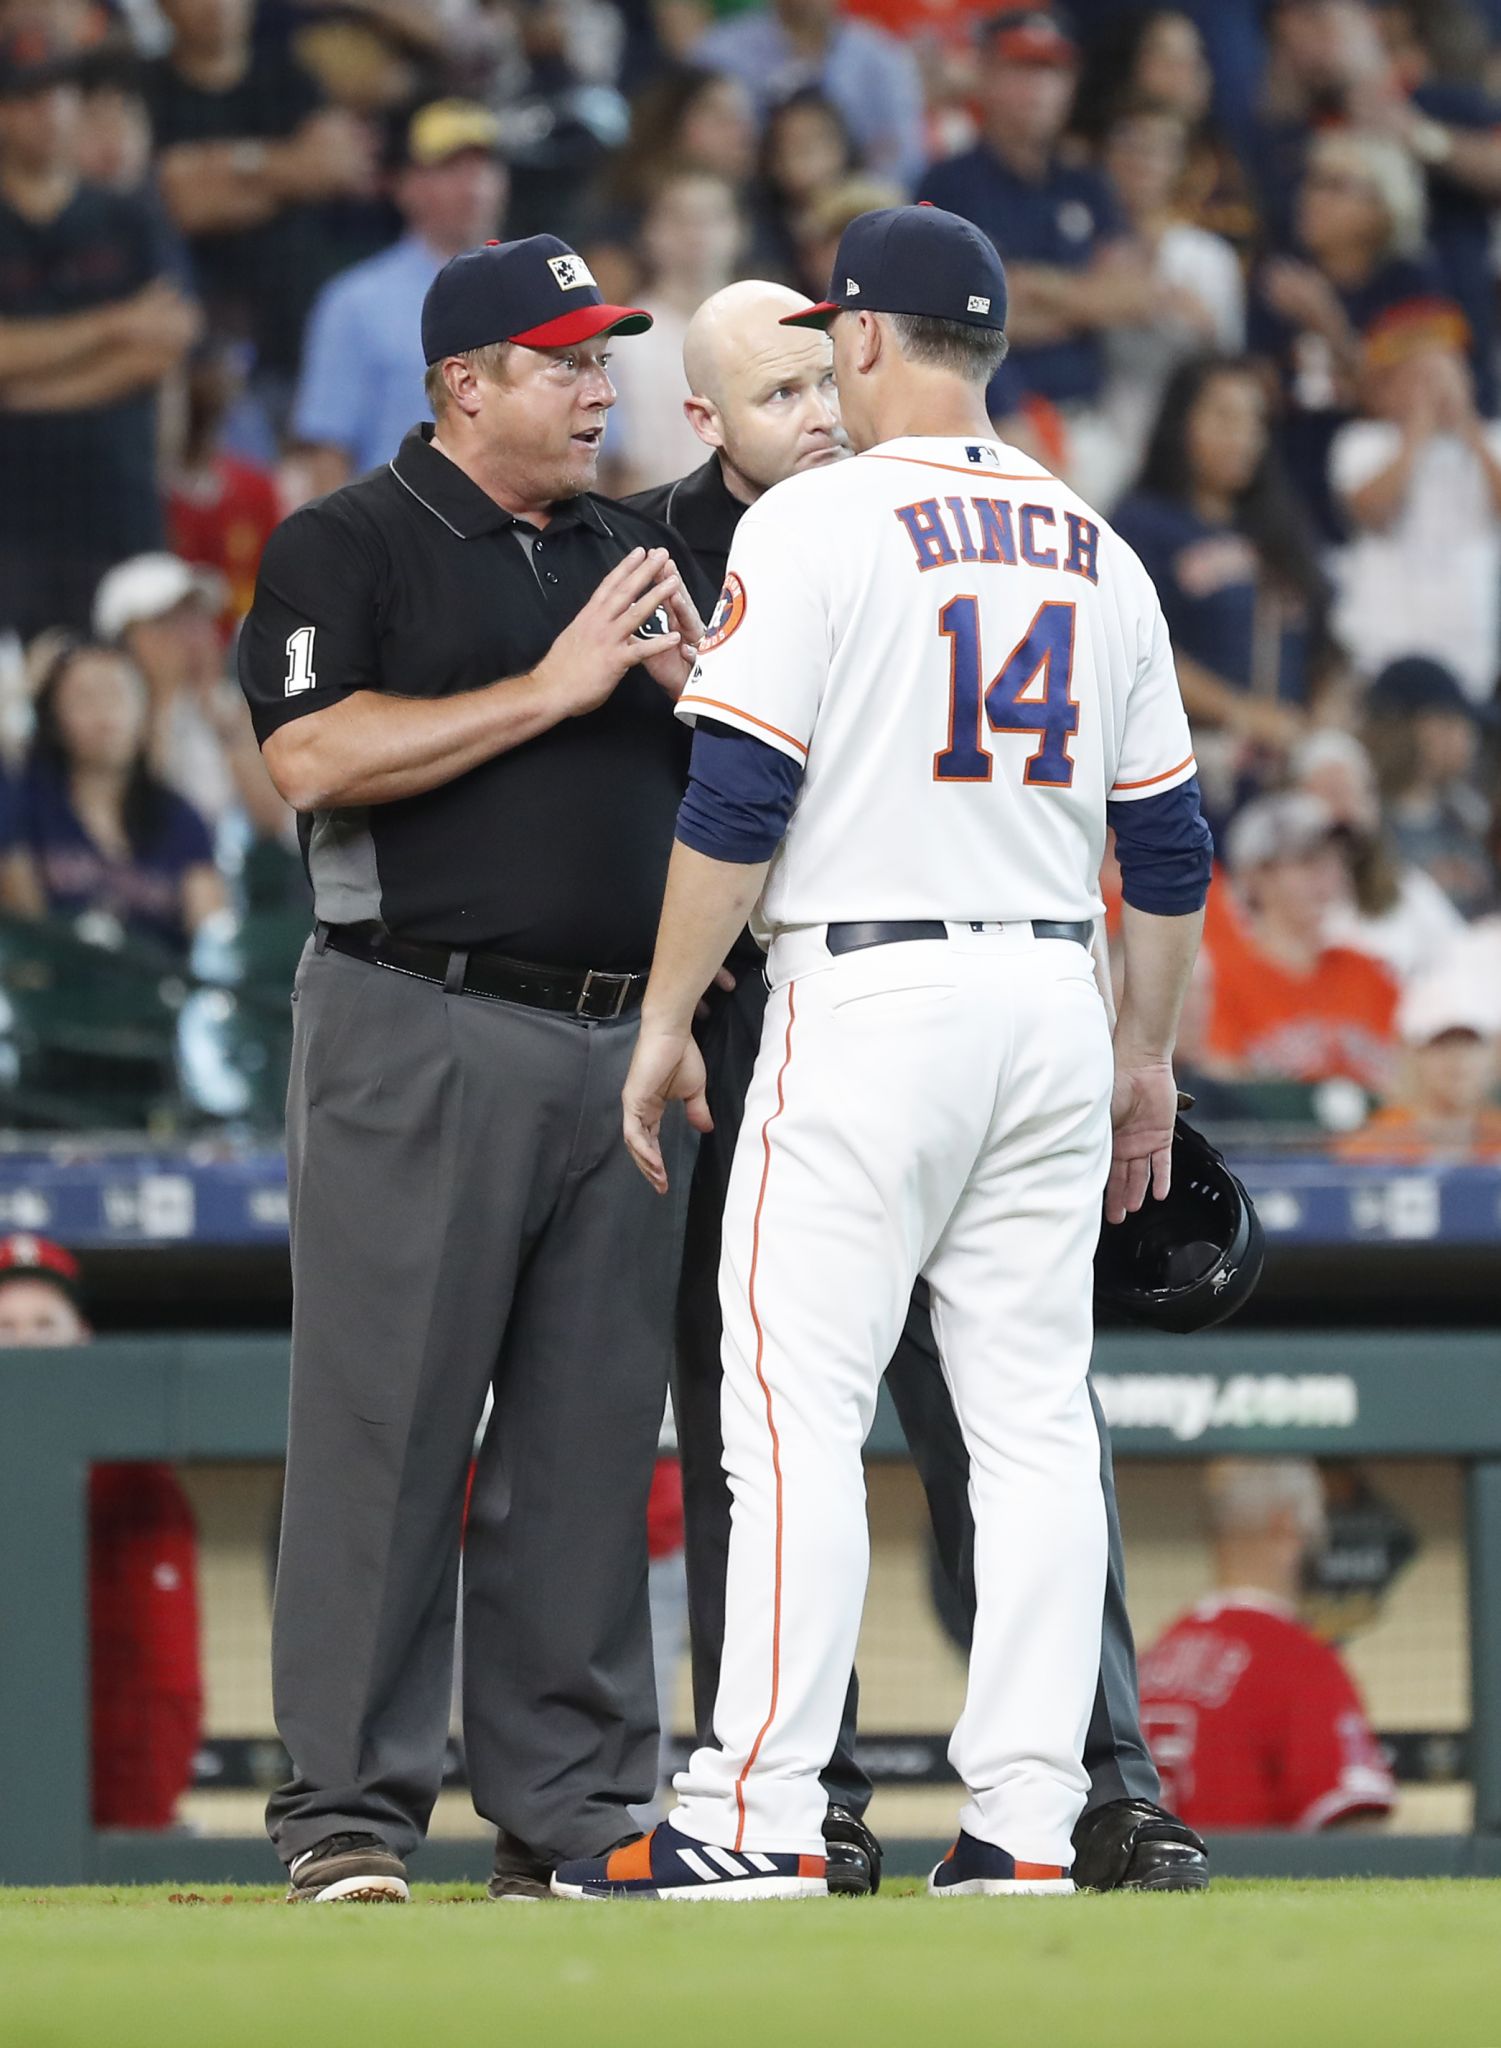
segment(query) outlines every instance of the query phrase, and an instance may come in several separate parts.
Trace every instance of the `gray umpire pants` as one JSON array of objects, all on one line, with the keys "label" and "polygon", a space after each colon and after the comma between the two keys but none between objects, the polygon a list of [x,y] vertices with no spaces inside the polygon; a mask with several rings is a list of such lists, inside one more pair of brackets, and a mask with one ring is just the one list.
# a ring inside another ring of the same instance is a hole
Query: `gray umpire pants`
[{"label": "gray umpire pants", "polygon": [[[496,1398],[477,1461],[464,1545],[464,1735],[476,1810],[545,1857],[590,1857],[635,1831],[626,1810],[655,1791],[657,1734],[647,1593],[646,1508],[665,1399],[682,1216],[681,1198],[658,1199],[630,1162],[621,1139],[619,1098],[636,1034],[635,1020],[587,1023],[459,993],[308,945],[296,976],[294,1058],[287,1127],[294,1293],[290,1435],[273,1632],[274,1708],[295,1776],[268,1801],[267,1828],[284,1862],[335,1831],[374,1832],[402,1855],[422,1840],[439,1787],[448,1725],[465,1486],[487,1389]],[[680,1117],[665,1134],[675,1186],[685,1190],[692,1151]]]},{"label": "gray umpire pants", "polygon": [[[717,999],[701,1035],[714,1131],[701,1142],[693,1180],[678,1308],[674,1399],[683,1474],[695,1717],[699,1742],[710,1743],[724,1629],[725,1576],[730,1532],[730,1497],[722,1466],[719,1271],[720,1225],[728,1176],[761,1033],[767,990],[758,970],[736,963],[736,990]],[[926,1493],[939,1562],[966,1635],[975,1612],[974,1527],[968,1492],[969,1460],[933,1340],[925,1284],[919,1283],[886,1382]],[[1124,1561],[1108,1431],[1091,1388],[1101,1445],[1100,1480],[1107,1515],[1108,1553],[1100,1675],[1083,1760],[1091,1781],[1085,1811],[1124,1797],[1158,1801],[1161,1784],[1141,1733],[1134,1644],[1125,1598]],[[838,1745],[822,1780],[831,1800],[862,1814],[871,1797],[871,1784],[855,1758],[858,1681],[852,1675]]]}]

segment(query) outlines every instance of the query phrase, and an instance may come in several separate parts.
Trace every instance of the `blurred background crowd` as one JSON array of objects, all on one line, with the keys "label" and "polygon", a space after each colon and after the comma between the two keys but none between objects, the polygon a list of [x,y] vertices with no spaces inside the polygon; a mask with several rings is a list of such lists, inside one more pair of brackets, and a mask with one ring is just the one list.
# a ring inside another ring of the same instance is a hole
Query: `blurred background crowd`
[{"label": "blurred background crowd", "polygon": [[[307,918],[292,825],[263,772],[232,681],[232,646],[268,532],[289,508],[386,460],[424,411],[418,311],[444,260],[488,237],[555,231],[581,249],[608,297],[648,306],[655,329],[616,348],[605,488],[620,494],[690,471],[707,453],[682,416],[681,336],[698,303],[737,275],[774,277],[821,296],[841,228],[865,209],[923,196],[975,220],[1008,263],[1013,350],[990,395],[998,431],[1064,474],[1143,556],[1170,621],[1221,864],[1182,1060],[1206,1116],[1315,1130],[1350,1157],[1501,1161],[1501,844],[1495,685],[1501,672],[1501,0],[1079,0],[1067,11],[965,0],[0,0],[0,957],[0,1075],[14,1123],[275,1120],[284,984]],[[174,1006],[169,1059],[151,1032],[166,972]]]}]

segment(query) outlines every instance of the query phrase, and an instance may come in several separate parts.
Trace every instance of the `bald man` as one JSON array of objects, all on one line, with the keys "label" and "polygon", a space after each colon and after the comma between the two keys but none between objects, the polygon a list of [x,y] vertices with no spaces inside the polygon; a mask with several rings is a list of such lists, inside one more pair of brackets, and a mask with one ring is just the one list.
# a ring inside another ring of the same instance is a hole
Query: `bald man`
[{"label": "bald man", "polygon": [[[844,457],[829,338],[822,330],[779,326],[784,315],[808,308],[809,300],[781,285],[745,280],[714,295],[696,313],[685,336],[686,416],[711,455],[692,475],[626,501],[675,528],[707,576],[723,584],[731,539],[742,513],[781,480]],[[730,958],[734,989],[711,993],[709,1019],[699,1028],[714,1130],[701,1140],[690,1198],[677,1318],[675,1402],[683,1473],[695,1714],[700,1742],[710,1740],[724,1626],[731,1497],[722,1467],[719,1271],[721,1217],[767,998],[760,950],[746,933]],[[1074,1880],[1091,1888],[1201,1889],[1209,1880],[1200,1838],[1158,1804],[1161,1784],[1140,1730],[1134,1645],[1125,1603],[1123,1559],[1108,1434],[1097,1407],[1109,1541],[1100,1680],[1083,1758],[1092,1786],[1075,1837]],[[968,1497],[968,1458],[933,1340],[925,1283],[919,1282],[902,1339],[885,1377],[926,1492],[947,1598],[945,1619],[966,1642],[975,1617],[974,1528]],[[855,1758],[857,1683],[852,1676],[838,1746],[822,1779],[830,1801],[825,1827],[828,1889],[853,1894],[874,1891],[880,1878],[880,1847],[862,1820],[872,1789]]]}]

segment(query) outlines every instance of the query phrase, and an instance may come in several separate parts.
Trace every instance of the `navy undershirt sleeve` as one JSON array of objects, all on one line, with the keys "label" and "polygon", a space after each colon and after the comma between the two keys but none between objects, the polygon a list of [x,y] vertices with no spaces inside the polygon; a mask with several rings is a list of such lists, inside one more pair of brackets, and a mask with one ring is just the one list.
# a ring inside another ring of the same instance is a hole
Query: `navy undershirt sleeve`
[{"label": "navy undershirt sleeve", "polygon": [[770,859],[784,835],[803,775],[802,767],[779,750],[753,736],[715,721],[699,720],[694,734],[689,784],[678,815],[675,838],[696,852],[726,862],[751,865]]},{"label": "navy undershirt sleeve", "polygon": [[1200,790],[1195,776],[1170,791],[1135,801],[1118,800],[1107,804],[1108,821],[1115,833],[1124,900],[1134,908],[1156,915],[1187,915],[1204,907],[1209,887],[1213,850],[1213,838],[1200,810]]}]

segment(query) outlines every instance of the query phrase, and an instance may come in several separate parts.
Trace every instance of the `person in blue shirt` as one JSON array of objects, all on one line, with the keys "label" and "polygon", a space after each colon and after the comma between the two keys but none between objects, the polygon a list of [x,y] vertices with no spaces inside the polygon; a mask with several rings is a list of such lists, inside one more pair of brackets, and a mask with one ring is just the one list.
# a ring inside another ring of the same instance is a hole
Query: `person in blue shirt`
[{"label": "person in blue shirt", "polygon": [[693,46],[690,55],[694,64],[734,76],[748,89],[763,121],[773,107],[803,88],[816,85],[847,121],[867,169],[910,190],[921,174],[925,158],[923,82],[913,50],[874,24],[841,18],[839,0],[772,0],[772,4],[711,25]]},{"label": "person in blue shirt", "polygon": [[[1107,328],[1150,323],[1154,292],[1146,266],[1131,261],[1120,211],[1104,178],[1093,169],[1064,161],[1058,149],[1073,103],[1079,52],[1057,16],[1044,9],[1011,9],[986,23],[980,62],[981,139],[974,148],[931,166],[921,184],[919,198],[969,219],[989,236],[1005,261],[1010,295],[1011,353],[987,395],[992,418],[1004,418],[1035,398],[1074,414],[1098,400],[1106,370],[1101,336]],[[1070,463],[1070,479],[1083,490],[1084,480]]]},{"label": "person in blue shirt", "polygon": [[82,920],[91,914],[110,920],[125,932],[182,956],[203,920],[227,907],[226,890],[213,861],[208,827],[192,807],[155,778],[147,765],[148,707],[144,681],[129,659],[117,649],[77,641],[66,645],[44,678],[37,698],[35,735],[18,794],[18,841],[31,856],[46,908],[52,915]]},{"label": "person in blue shirt", "polygon": [[305,447],[312,493],[322,495],[392,458],[410,427],[427,416],[419,333],[422,302],[435,275],[450,258],[497,235],[507,196],[507,174],[498,154],[499,126],[486,107],[462,101],[440,101],[420,109],[408,127],[394,193],[408,232],[390,248],[340,274],[323,289],[310,317],[293,416],[293,435]]},{"label": "person in blue shirt", "polygon": [[1237,357],[1209,356],[1182,365],[1169,383],[1136,488],[1115,510],[1113,524],[1141,559],[1157,588],[1173,641],[1183,698],[1193,726],[1207,808],[1222,816],[1258,780],[1275,774],[1306,729],[1306,707],[1331,674],[1332,650],[1325,625],[1329,594],[1317,568],[1312,535],[1284,480],[1270,437],[1265,380],[1255,364]]}]

